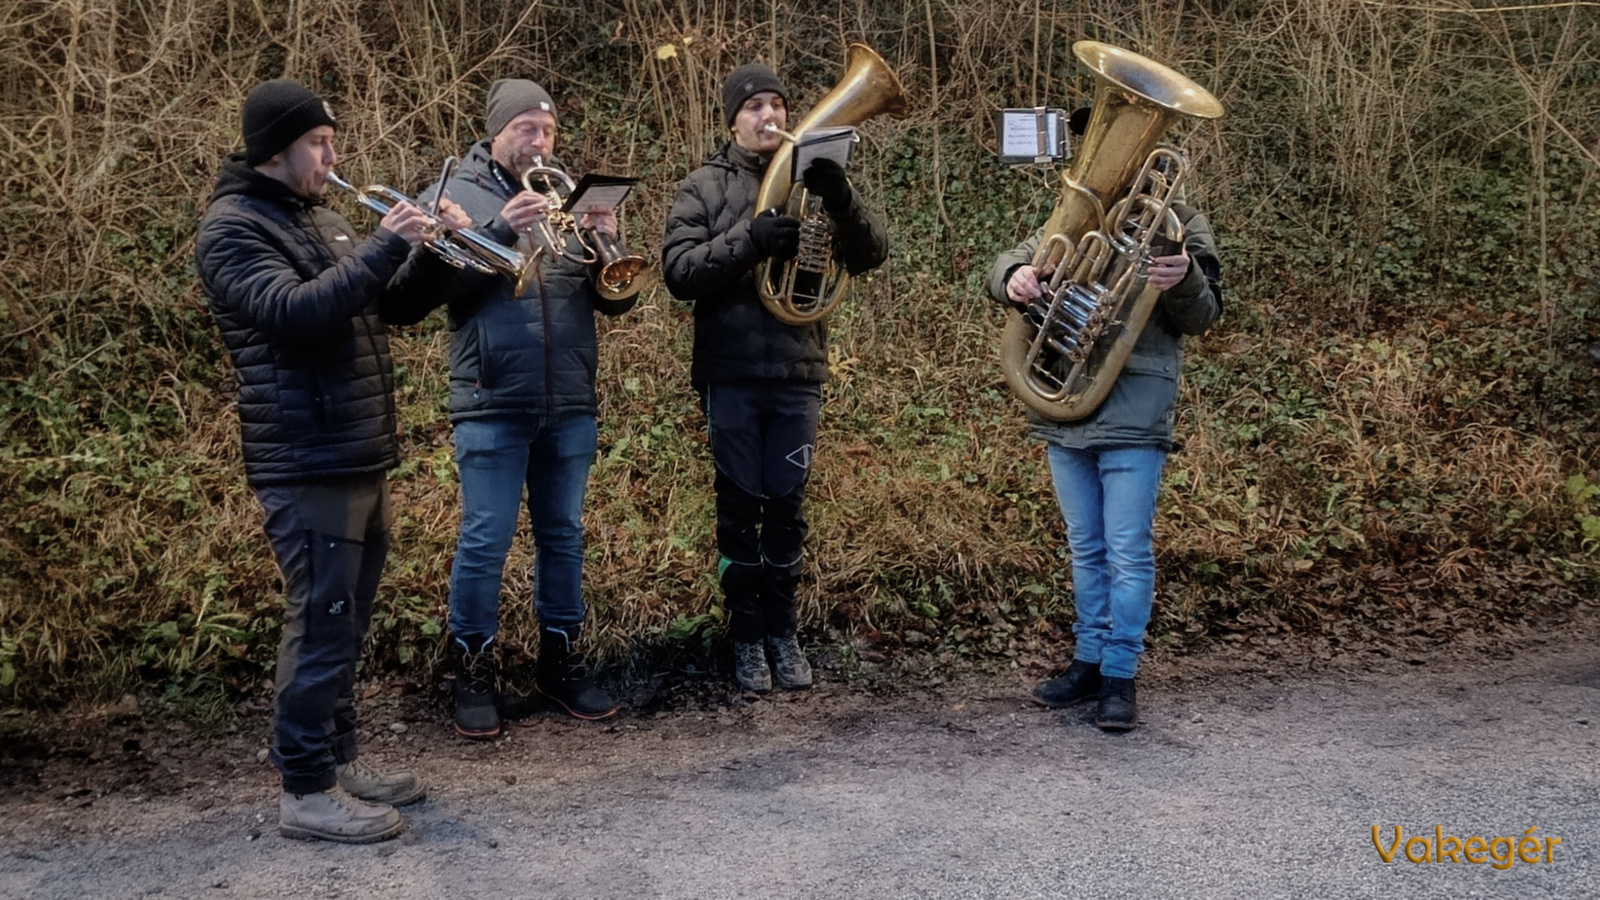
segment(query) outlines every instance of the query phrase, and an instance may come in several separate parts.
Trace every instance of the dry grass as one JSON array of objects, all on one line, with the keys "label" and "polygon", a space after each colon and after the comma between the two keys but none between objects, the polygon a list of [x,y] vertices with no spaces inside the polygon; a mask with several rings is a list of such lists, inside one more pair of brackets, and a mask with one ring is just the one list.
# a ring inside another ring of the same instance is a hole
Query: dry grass
[{"label": "dry grass", "polygon": [[[834,324],[835,357],[813,497],[814,530],[803,612],[808,625],[935,633],[946,651],[1032,656],[1045,652],[1070,608],[1059,524],[1042,461],[994,364],[999,318],[981,295],[987,263],[1044,217],[1054,199],[1049,176],[995,167],[990,115],[998,105],[1078,104],[1091,89],[1070,57],[1070,41],[1088,36],[1146,51],[1212,87],[1230,108],[1221,123],[1182,129],[1198,170],[1195,199],[1214,213],[1228,271],[1229,318],[1195,345],[1160,528],[1163,575],[1159,636],[1356,626],[1368,633],[1458,627],[1585,595],[1595,576],[1566,478],[1592,474],[1594,387],[1574,355],[1592,330],[1590,270],[1575,249],[1596,245],[1592,198],[1600,24],[1580,10],[1483,14],[1450,3],[1423,10],[1357,0],[1270,0],[1264,4],[841,2],[796,12],[740,0],[631,0],[594,4],[73,0],[13,3],[0,10],[0,192],[8,214],[0,279],[0,516],[0,678],[17,697],[104,692],[218,672],[245,688],[271,663],[277,581],[240,468],[229,371],[192,274],[192,233],[222,154],[237,144],[238,103],[256,80],[290,74],[334,100],[347,176],[414,188],[477,135],[486,84],[510,74],[540,79],[562,103],[564,155],[575,170],[632,171],[644,179],[627,217],[634,245],[654,248],[677,181],[721,141],[717,88],[731,66],[759,57],[779,68],[803,108],[837,79],[845,40],[865,39],[895,65],[919,108],[907,120],[871,122],[856,177],[890,224],[896,258],[860,286]],[[612,660],[648,643],[699,640],[716,628],[709,463],[687,377],[688,317],[657,289],[602,339],[602,452],[591,483],[589,583],[599,652]],[[443,398],[446,342],[436,319],[396,340],[408,460],[395,479],[399,533],[374,638],[386,663],[428,662],[437,652],[457,510]],[[508,570],[507,596],[526,598],[529,548],[519,543]],[[520,599],[505,609],[511,643],[527,640],[532,616]]]}]

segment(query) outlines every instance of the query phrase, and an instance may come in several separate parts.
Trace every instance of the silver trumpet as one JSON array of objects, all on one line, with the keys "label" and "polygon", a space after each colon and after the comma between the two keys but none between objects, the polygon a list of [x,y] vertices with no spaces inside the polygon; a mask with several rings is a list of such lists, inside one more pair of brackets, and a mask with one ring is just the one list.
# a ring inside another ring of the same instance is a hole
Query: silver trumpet
[{"label": "silver trumpet", "polygon": [[[425,205],[416,204],[430,219],[430,236],[422,243],[450,265],[489,274],[500,274],[513,279],[520,295],[533,269],[532,258],[469,229],[452,229],[445,226],[437,212],[438,201],[457,162],[454,156],[446,160],[434,197]],[[416,203],[397,190],[380,184],[373,184],[358,188],[331,171],[326,178],[329,184],[354,194],[359,202],[380,216],[385,216],[401,203]]]}]

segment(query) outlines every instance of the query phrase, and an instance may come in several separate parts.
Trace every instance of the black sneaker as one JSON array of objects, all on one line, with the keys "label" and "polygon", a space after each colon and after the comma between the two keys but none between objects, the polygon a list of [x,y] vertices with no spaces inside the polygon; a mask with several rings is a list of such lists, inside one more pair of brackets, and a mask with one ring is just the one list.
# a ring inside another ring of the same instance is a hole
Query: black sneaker
[{"label": "black sneaker", "polygon": [[1109,731],[1128,731],[1137,726],[1137,705],[1134,679],[1105,676],[1102,680],[1095,723],[1101,729]]},{"label": "black sneaker", "polygon": [[1102,680],[1098,663],[1091,663],[1075,659],[1062,675],[1040,683],[1033,691],[1033,697],[1039,703],[1052,709],[1060,709],[1099,696]]}]

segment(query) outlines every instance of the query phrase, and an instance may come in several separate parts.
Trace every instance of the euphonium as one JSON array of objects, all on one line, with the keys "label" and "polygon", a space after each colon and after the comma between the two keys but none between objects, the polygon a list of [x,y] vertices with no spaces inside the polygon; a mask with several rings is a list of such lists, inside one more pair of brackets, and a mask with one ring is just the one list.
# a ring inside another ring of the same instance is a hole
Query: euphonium
[{"label": "euphonium", "polygon": [[779,207],[802,222],[800,252],[794,259],[777,263],[770,259],[759,262],[756,273],[759,295],[770,313],[787,324],[802,325],[821,320],[830,314],[841,298],[850,276],[833,256],[832,226],[818,199],[809,195],[802,184],[792,183],[792,157],[794,144],[810,129],[857,125],[880,113],[902,118],[908,111],[908,99],[896,75],[878,54],[862,43],[853,43],[848,46],[846,74],[804,118],[774,154],[757,192],[755,215]]},{"label": "euphonium", "polygon": [[1172,207],[1188,167],[1186,158],[1169,147],[1157,146],[1168,128],[1182,117],[1213,119],[1223,115],[1222,103],[1190,79],[1140,55],[1102,43],[1081,40],[1073,45],[1074,55],[1092,70],[1097,82],[1090,118],[1071,167],[1063,173],[1059,199],[1046,225],[1032,265],[1049,279],[1042,297],[1023,310],[1008,311],[1000,358],[1007,382],[1029,407],[1051,421],[1073,421],[1090,415],[1105,400],[1151,314],[1161,291],[1146,285],[1149,259],[1172,251],[1151,251],[1164,240],[1182,246],[1183,227]]},{"label": "euphonium", "polygon": [[[628,253],[619,236],[612,237],[582,226],[579,218],[563,208],[567,199],[576,188],[576,184],[564,170],[535,157],[534,164],[521,175],[522,185],[527,191],[544,194],[548,204],[545,218],[531,230],[530,239],[534,245],[533,258],[547,254],[562,257],[578,264],[597,267],[593,275],[596,291],[606,300],[618,300],[633,296],[644,286],[650,263],[642,256]],[[573,250],[566,238],[569,234],[575,237],[578,250]],[[541,181],[544,187],[542,191],[533,185]]]}]

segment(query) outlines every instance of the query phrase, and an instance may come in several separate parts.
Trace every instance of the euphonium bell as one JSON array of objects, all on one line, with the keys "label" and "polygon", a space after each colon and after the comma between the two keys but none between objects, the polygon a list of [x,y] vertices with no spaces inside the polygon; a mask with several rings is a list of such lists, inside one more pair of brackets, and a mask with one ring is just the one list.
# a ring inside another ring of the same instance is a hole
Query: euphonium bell
[{"label": "euphonium bell", "polygon": [[1097,85],[1090,118],[1070,168],[1062,174],[1060,194],[1031,265],[1049,278],[1043,296],[1022,311],[1010,310],[1002,339],[1001,364],[1008,384],[1032,410],[1053,421],[1074,421],[1091,415],[1108,395],[1153,310],[1161,291],[1146,285],[1149,258],[1169,252],[1151,249],[1173,241],[1181,247],[1184,229],[1172,209],[1188,167],[1182,154],[1158,144],[1170,126],[1183,117],[1214,119],[1224,114],[1221,102],[1196,83],[1169,68],[1137,54],[1102,43],[1081,40],[1073,45],[1074,54],[1095,74]]},{"label": "euphonium bell", "polygon": [[901,118],[908,112],[909,100],[895,73],[878,54],[861,42],[848,45],[846,74],[802,120],[792,133],[779,132],[786,139],[771,159],[756,196],[755,216],[777,207],[801,221],[801,249],[795,259],[784,261],[762,260],[756,270],[758,292],[765,307],[777,319],[791,325],[808,324],[828,317],[841,299],[850,277],[834,256],[832,225],[819,201],[792,178],[794,145],[811,129],[857,125],[881,113]]}]

